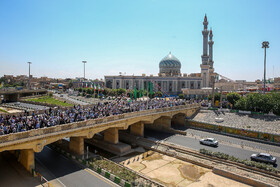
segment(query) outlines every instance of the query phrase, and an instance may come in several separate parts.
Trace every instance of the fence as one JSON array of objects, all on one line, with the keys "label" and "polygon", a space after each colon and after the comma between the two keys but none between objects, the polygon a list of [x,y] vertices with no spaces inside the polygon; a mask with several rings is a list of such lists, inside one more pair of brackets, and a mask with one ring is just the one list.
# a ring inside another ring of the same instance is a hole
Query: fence
[{"label": "fence", "polygon": [[41,177],[40,178],[40,181],[42,184],[43,182],[42,186],[45,186],[43,184],[45,184],[48,186],[46,187],[54,187],[49,181],[38,172],[37,171],[37,176]]}]

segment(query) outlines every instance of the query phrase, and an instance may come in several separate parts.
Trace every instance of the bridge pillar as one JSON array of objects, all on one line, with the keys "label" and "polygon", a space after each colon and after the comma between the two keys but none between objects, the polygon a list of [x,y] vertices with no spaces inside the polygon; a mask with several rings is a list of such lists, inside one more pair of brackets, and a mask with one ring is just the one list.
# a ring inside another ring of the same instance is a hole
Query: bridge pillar
[{"label": "bridge pillar", "polygon": [[138,122],[130,126],[130,133],[137,136],[144,136],[144,124],[141,120],[140,122]]},{"label": "bridge pillar", "polygon": [[20,155],[19,153],[18,161],[30,172],[32,172],[32,169],[35,169],[34,153],[33,149],[23,149],[25,150],[20,150]]},{"label": "bridge pillar", "polygon": [[104,141],[111,143],[116,144],[119,142],[119,138],[118,129],[116,128],[110,128],[104,131]]},{"label": "bridge pillar", "polygon": [[84,138],[82,137],[70,137],[69,147],[70,151],[74,152],[76,154],[80,155],[84,154]]}]

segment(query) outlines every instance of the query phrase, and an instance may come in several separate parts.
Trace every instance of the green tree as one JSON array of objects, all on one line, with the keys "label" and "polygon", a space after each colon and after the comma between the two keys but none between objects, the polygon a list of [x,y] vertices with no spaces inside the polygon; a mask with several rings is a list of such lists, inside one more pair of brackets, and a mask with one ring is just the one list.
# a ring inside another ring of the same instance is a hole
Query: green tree
[{"label": "green tree", "polygon": [[127,91],[125,89],[119,88],[121,89],[117,89],[117,95],[119,96],[125,93]]},{"label": "green tree", "polygon": [[69,88],[72,88],[73,86],[73,84],[72,79],[69,83]]},{"label": "green tree", "polygon": [[247,109],[246,104],[246,99],[243,97],[242,97],[235,103],[235,107],[238,109],[242,110],[246,110]]},{"label": "green tree", "polygon": [[233,93],[229,93],[226,95],[227,101],[229,101],[231,104],[235,105],[236,102],[241,98],[240,94],[239,94],[235,92],[231,92]]},{"label": "green tree", "polygon": [[182,99],[184,99],[184,94],[179,94],[179,98]]},{"label": "green tree", "polygon": [[156,93],[157,97],[162,97],[162,95],[163,95],[161,91],[157,91]]},{"label": "green tree", "polygon": [[92,94],[92,93],[91,89],[86,89],[86,93],[88,94]]},{"label": "green tree", "polygon": [[108,96],[108,95],[110,91],[110,89],[108,88],[104,88],[104,90],[103,94],[106,96]]},{"label": "green tree", "polygon": [[[214,96],[214,101],[220,101],[220,93],[215,93]],[[212,94],[209,95],[209,100],[213,101],[212,100]]]},{"label": "green tree", "polygon": [[277,92],[273,93],[272,94],[273,109],[273,113],[277,115],[280,115],[280,92],[276,93]]}]

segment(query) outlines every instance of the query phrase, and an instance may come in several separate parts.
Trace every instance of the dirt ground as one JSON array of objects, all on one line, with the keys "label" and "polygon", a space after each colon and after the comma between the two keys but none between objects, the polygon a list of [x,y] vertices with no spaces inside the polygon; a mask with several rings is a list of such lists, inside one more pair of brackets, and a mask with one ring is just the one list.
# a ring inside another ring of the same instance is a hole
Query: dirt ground
[{"label": "dirt ground", "polygon": [[181,187],[185,186],[192,187],[225,187],[223,186],[232,187],[247,187],[248,185],[214,174],[210,169],[205,168],[186,162],[177,159],[172,157],[153,152],[152,156],[149,156],[144,159],[140,159],[130,158],[128,162],[124,162],[126,166],[134,170],[142,173],[167,186],[174,187],[176,186]]}]

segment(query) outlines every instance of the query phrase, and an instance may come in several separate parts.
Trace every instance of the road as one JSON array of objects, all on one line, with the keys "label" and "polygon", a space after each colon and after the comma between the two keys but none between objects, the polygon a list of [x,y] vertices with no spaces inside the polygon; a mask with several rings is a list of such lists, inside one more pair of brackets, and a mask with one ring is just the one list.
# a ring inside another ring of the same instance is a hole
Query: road
[{"label": "road", "polygon": [[[268,152],[272,154],[272,155],[276,157],[278,163],[277,168],[280,169],[280,148],[277,146],[260,143],[247,140],[240,139],[217,134],[213,133],[196,130],[190,129],[186,129],[187,136],[178,135],[174,135],[169,133],[157,132],[150,130],[145,130],[145,137],[151,137],[176,144],[193,149],[194,150],[198,150],[203,148],[212,151],[225,153],[236,157],[241,159],[245,159],[250,160],[251,154],[255,153],[264,152]],[[219,145],[217,148],[203,145],[200,144],[199,141],[200,138],[204,138],[206,137],[213,137],[219,141]]]},{"label": "road", "polygon": [[39,181],[38,178],[34,178],[17,160],[16,157],[8,152],[1,152],[0,155],[0,186],[7,187],[20,187],[41,186]]},{"label": "road", "polygon": [[117,186],[117,185],[105,178],[96,173],[88,168],[82,169],[78,164],[67,158],[55,151],[46,146],[43,151],[35,154],[36,160],[36,170],[40,173],[55,186],[70,187],[86,187],[90,186],[97,187],[106,187]]},{"label": "road", "polygon": [[79,100],[74,99],[70,97],[69,98],[67,94],[53,94],[56,96],[59,97],[62,95],[64,97],[61,97],[61,99],[65,99],[71,102],[72,102],[77,105],[86,105],[90,104]]}]

